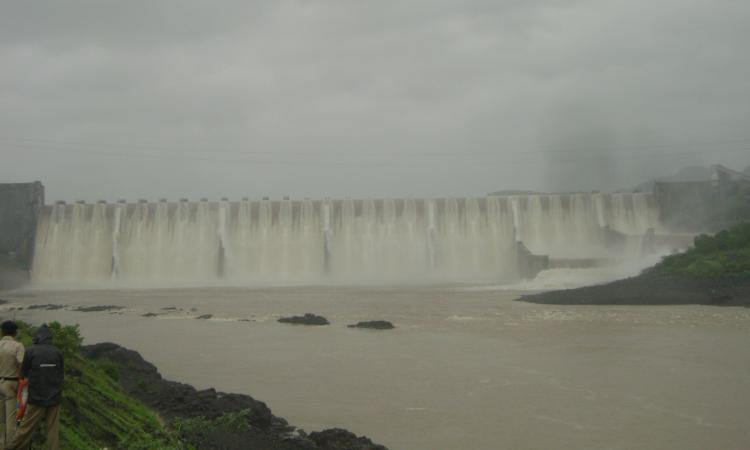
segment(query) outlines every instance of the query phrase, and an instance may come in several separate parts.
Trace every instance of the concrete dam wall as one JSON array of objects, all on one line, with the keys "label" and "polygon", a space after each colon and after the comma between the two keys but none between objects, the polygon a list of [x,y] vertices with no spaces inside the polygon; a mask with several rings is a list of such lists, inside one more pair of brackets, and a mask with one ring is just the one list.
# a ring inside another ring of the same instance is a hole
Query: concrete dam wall
[{"label": "concrete dam wall", "polygon": [[26,267],[30,266],[34,247],[34,239],[37,226],[37,216],[44,203],[44,189],[40,181],[30,183],[6,183],[0,184],[0,255],[8,257],[12,256],[21,266]]},{"label": "concrete dam wall", "polygon": [[[659,228],[657,208],[651,194],[586,194],[582,193],[448,199],[198,201],[76,204],[59,204],[43,207],[39,220],[31,281],[38,284],[202,285],[216,283],[244,284],[267,283],[509,281],[520,278],[519,242],[533,253],[571,258],[611,254],[609,235],[613,230],[639,244],[646,230]],[[624,247],[638,251],[638,244]]]},{"label": "concrete dam wall", "polygon": [[0,290],[16,288],[28,281],[28,272],[31,266],[38,215],[44,204],[44,189],[41,183],[37,182],[30,183],[0,183]]}]

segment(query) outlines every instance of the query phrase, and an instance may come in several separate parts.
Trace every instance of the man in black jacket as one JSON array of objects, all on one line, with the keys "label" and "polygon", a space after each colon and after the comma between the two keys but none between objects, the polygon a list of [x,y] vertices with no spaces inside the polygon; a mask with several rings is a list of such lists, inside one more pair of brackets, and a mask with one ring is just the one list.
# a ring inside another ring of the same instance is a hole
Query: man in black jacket
[{"label": "man in black jacket", "polygon": [[8,450],[19,450],[29,448],[33,433],[40,421],[44,419],[46,423],[47,433],[47,445],[50,450],[59,450],[59,426],[60,404],[62,400],[62,395],[64,371],[63,353],[52,344],[53,333],[45,323],[38,330],[32,346],[26,350],[21,368],[21,378],[28,378],[28,404],[26,412]]}]

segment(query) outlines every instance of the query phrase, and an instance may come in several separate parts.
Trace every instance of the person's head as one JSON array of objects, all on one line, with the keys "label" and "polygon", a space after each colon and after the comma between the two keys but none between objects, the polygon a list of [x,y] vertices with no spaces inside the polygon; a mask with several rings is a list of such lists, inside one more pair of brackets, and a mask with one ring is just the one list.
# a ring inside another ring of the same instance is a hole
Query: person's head
[{"label": "person's head", "polygon": [[3,336],[16,336],[17,332],[18,326],[14,321],[9,320],[3,322],[0,325],[0,331]]},{"label": "person's head", "polygon": [[41,325],[38,329],[36,334],[32,342],[34,344],[52,344],[53,340],[53,333],[46,323]]}]

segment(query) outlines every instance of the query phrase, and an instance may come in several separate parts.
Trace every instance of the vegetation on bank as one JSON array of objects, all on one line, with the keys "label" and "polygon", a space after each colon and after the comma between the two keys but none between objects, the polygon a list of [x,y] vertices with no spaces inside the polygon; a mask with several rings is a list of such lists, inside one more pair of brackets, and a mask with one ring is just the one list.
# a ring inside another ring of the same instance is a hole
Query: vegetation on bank
[{"label": "vegetation on bank", "polygon": [[750,222],[745,222],[719,232],[715,236],[701,235],[696,237],[694,241],[694,247],[683,253],[666,257],[652,269],[653,274],[701,279],[722,279],[729,282],[750,281]]}]

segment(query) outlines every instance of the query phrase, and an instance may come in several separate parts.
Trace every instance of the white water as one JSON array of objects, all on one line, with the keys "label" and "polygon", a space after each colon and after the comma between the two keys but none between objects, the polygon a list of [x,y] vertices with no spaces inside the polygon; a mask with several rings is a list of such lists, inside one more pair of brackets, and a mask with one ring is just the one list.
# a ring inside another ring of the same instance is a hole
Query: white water
[{"label": "white water", "polygon": [[601,257],[609,254],[605,238],[602,234],[605,227],[633,237],[629,256],[635,256],[640,251],[641,237],[650,227],[659,230],[658,213],[652,194],[590,194],[578,193],[572,194],[535,195],[514,198],[518,212],[518,238],[534,253],[552,255],[556,257],[583,258]]},{"label": "white water", "polygon": [[114,282],[126,285],[181,285],[283,283],[384,282],[509,281],[517,279],[515,240],[521,240],[535,253],[566,257],[593,257],[609,252],[603,226],[633,236],[633,254],[638,252],[641,236],[648,228],[658,228],[658,213],[650,194],[559,194],[455,199],[405,199],[366,200],[199,202],[115,204],[61,204],[45,207],[39,223],[32,279],[38,285],[100,285]]}]

